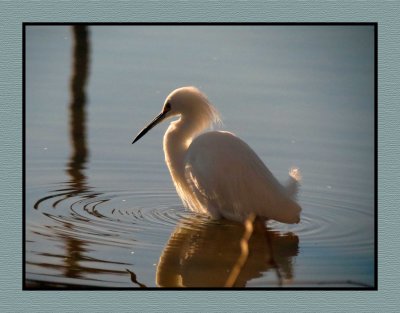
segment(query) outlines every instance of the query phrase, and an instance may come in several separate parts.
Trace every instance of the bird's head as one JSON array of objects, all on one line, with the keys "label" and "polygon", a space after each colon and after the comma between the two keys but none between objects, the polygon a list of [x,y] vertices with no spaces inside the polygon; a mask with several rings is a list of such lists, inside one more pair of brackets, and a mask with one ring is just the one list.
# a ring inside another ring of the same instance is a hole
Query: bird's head
[{"label": "bird's head", "polygon": [[179,116],[183,119],[192,123],[202,129],[209,127],[212,124],[220,123],[221,121],[218,112],[211,104],[203,93],[195,87],[190,86],[188,87],[182,87],[174,90],[168,95],[164,103],[161,113],[157,116],[142,130],[141,130],[132,143],[134,143],[142,137],[151,129],[158,124],[170,117]]}]

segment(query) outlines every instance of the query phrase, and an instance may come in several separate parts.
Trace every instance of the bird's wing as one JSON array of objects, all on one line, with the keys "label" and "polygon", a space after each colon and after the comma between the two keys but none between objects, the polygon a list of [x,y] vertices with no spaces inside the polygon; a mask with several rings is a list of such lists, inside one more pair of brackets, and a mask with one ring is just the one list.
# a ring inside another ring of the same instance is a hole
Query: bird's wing
[{"label": "bird's wing", "polygon": [[299,206],[295,204],[298,208],[290,207],[293,202],[287,196],[283,188],[253,150],[242,140],[228,132],[208,132],[198,137],[191,143],[186,157],[185,172],[187,180],[198,197],[202,197],[209,211],[217,211],[221,215],[229,219],[242,221],[251,213],[289,223],[298,221]]}]

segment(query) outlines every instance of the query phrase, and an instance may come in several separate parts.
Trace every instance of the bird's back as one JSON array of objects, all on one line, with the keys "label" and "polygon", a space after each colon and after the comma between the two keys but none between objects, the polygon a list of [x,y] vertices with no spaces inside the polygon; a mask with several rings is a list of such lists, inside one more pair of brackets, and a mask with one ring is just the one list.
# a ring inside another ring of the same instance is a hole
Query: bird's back
[{"label": "bird's back", "polygon": [[299,205],[289,198],[284,189],[252,149],[243,141],[229,132],[214,131],[202,134],[193,140],[187,152],[185,162],[185,175],[190,187],[207,211],[215,218],[222,216],[231,220],[244,221],[250,213],[287,223],[298,223],[301,209]]}]

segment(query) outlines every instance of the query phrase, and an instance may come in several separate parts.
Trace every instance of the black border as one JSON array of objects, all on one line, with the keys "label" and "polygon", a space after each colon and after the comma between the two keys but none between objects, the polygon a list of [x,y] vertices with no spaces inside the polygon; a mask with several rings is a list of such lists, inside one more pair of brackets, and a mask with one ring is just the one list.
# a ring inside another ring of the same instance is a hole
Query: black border
[{"label": "black border", "polygon": [[26,44],[25,46],[26,32],[26,28],[24,24],[22,26],[22,102],[23,100],[22,107],[22,163],[23,161],[22,168],[22,224],[23,222],[22,229],[22,282],[23,290],[26,290],[26,284],[25,286],[26,278],[26,261],[25,253],[26,249],[26,201],[26,183],[25,179],[26,173],[26,153],[25,155],[26,147],[26,138],[25,134],[26,130],[26,126],[25,117],[26,119],[25,111],[26,107],[25,84],[26,77],[25,73],[26,71],[25,56]]},{"label": "black border", "polygon": [[[231,290],[268,291],[371,291],[378,291],[378,184],[378,153],[377,149],[378,127],[378,22],[267,22],[186,22],[91,22],[24,22],[22,24],[22,135],[22,199],[23,203],[22,212],[22,290],[39,291],[87,290],[85,291],[104,290],[108,291],[139,290],[155,290],[160,291],[165,290],[169,291],[174,290],[180,291],[185,290],[222,290],[227,291]],[[26,71],[26,64],[25,60],[26,46],[26,26],[70,26],[72,25],[103,26],[374,26],[374,220],[374,259],[374,286],[356,287],[319,287],[255,287],[239,288],[235,287],[231,288],[197,288],[193,287],[189,288],[161,288],[157,287],[139,288],[104,287],[57,284],[39,283],[34,287],[28,287],[26,279],[26,258],[25,254],[26,246],[26,178],[26,100],[25,89]]]}]

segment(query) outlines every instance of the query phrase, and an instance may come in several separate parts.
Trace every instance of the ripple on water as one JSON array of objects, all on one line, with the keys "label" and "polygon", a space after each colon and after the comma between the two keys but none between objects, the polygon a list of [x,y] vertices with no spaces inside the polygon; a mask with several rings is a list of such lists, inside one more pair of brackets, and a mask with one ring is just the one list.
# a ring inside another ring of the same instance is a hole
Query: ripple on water
[{"label": "ripple on water", "polygon": [[[71,188],[57,189],[53,194],[38,200],[34,206],[37,210],[57,222],[71,224],[84,233],[97,234],[102,236],[106,235],[127,234],[140,231],[156,229],[171,230],[184,216],[193,215],[182,207],[173,190],[158,191],[152,190],[129,192],[96,192],[92,190],[85,190],[81,192],[77,192]],[[370,239],[364,234],[371,226],[373,222],[372,212],[368,212],[350,201],[318,198],[304,196],[302,218],[300,223],[296,225],[288,225],[273,221],[268,221],[268,226],[276,230],[296,232],[302,240],[328,246],[339,245],[343,247],[362,248],[371,244]]]},{"label": "ripple on water", "polygon": [[[108,249],[122,248],[132,252],[133,247],[143,249],[151,249],[155,247],[160,251],[177,225],[196,231],[211,221],[203,216],[197,216],[194,220],[195,214],[184,209],[176,195],[174,190],[151,190],[130,192],[126,191],[115,191],[103,192],[87,188],[78,192],[73,188],[60,188],[37,201],[34,205],[33,214],[40,215],[47,220],[35,224],[34,219],[29,219],[27,230],[56,242],[58,238],[66,237],[83,242],[87,245],[96,245],[100,249]],[[268,228],[283,233],[294,233],[299,237],[301,245],[318,245],[331,248],[338,247],[343,251],[351,252],[356,250],[361,253],[371,250],[372,242],[371,236],[365,236],[373,227],[373,214],[367,211],[361,206],[349,201],[303,195],[301,204],[303,208],[301,223],[294,225],[287,225],[272,220],[267,223]],[[104,268],[115,266],[119,262],[109,261],[112,263],[101,263]],[[35,253],[42,254],[47,252],[38,249]]]},{"label": "ripple on water", "polygon": [[366,210],[355,203],[341,199],[340,201],[332,199],[319,199],[315,197],[309,198],[305,197],[302,205],[303,209],[300,223],[296,225],[288,225],[273,221],[269,221],[268,225],[276,230],[285,231],[289,230],[298,234],[302,243],[307,244],[319,245],[327,247],[337,247],[351,251],[357,250],[370,250],[372,243],[372,236],[366,236],[366,234],[373,232],[373,212]]},{"label": "ripple on water", "polygon": [[[91,240],[96,239],[96,242],[115,244],[119,241],[123,243],[128,243],[127,238],[133,239],[132,234],[157,229],[158,232],[163,231],[169,232],[177,224],[179,220],[191,213],[184,210],[177,200],[175,194],[170,191],[156,191],[150,190],[133,192],[95,192],[90,190],[81,192],[77,192],[72,189],[65,188],[56,190],[52,194],[42,198],[34,204],[35,211],[53,221],[58,232],[63,230],[68,234],[72,229],[85,240],[90,236]],[[45,227],[48,223],[42,223]]]}]

